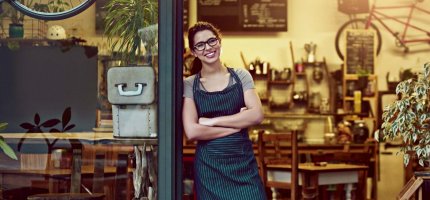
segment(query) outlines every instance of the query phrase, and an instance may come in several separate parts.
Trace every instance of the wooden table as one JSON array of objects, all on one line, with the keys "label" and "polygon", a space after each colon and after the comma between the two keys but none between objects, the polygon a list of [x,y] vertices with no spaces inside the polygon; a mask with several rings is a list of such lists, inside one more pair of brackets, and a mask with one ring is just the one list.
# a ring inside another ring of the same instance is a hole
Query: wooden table
[{"label": "wooden table", "polygon": [[[112,133],[79,132],[74,132],[72,133],[1,133],[0,135],[4,138],[6,142],[14,148],[19,149],[23,143],[27,146],[36,148],[42,145],[46,145],[48,149],[48,153],[51,153],[54,148],[61,148],[72,149],[73,153],[73,159],[72,169],[68,171],[66,170],[54,170],[50,171],[42,170],[30,171],[16,170],[15,173],[29,173],[57,175],[64,173],[68,173],[71,174],[71,192],[80,192],[81,178],[81,173],[87,173],[87,169],[81,167],[82,149],[84,145],[92,145],[96,146],[105,145],[114,145],[118,144],[123,145],[133,145],[136,157],[137,158],[141,158],[135,163],[150,163],[146,160],[146,148],[142,150],[142,147],[151,146],[156,146],[159,141],[155,138],[141,138],[137,139],[119,138],[114,138]],[[154,166],[145,166],[138,164],[135,170],[137,174],[143,174],[142,170],[150,170],[148,169],[156,170]],[[138,175],[133,175],[133,180],[143,177]],[[13,173],[15,171],[1,170],[2,172],[9,173]],[[141,187],[134,185],[135,189]],[[153,162],[152,164],[156,165],[157,163]],[[132,181],[135,183],[139,181]]]},{"label": "wooden table", "polygon": [[[318,186],[323,185],[342,184],[346,184],[346,199],[350,200],[351,198],[352,183],[358,183],[358,173],[361,171],[365,171],[369,168],[366,166],[347,164],[328,164],[325,166],[316,166],[312,163],[304,163],[299,165],[299,183],[302,187],[302,193],[303,199],[318,199]],[[291,166],[279,164],[280,165],[268,165],[268,176],[274,180],[285,182],[290,182],[291,178]],[[315,190],[309,190],[306,188],[315,188]]]}]

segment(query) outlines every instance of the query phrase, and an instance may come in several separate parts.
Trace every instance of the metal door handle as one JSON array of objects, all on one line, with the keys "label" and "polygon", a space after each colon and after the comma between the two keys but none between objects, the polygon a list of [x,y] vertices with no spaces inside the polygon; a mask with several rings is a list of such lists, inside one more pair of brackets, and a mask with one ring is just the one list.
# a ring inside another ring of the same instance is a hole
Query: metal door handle
[{"label": "metal door handle", "polygon": [[121,96],[136,96],[142,94],[143,88],[143,87],[147,85],[146,83],[135,83],[135,85],[137,88],[137,90],[133,91],[124,91],[123,88],[127,87],[127,84],[123,83],[114,85],[118,87],[118,91]]}]

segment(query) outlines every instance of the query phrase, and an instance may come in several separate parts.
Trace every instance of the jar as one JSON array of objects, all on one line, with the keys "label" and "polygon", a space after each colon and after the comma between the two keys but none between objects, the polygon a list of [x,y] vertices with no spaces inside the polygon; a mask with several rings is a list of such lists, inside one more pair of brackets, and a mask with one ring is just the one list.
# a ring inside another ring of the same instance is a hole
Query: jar
[{"label": "jar", "polygon": [[369,129],[366,124],[364,120],[356,120],[354,121],[353,132],[353,142],[356,143],[361,144],[365,142],[369,136]]},{"label": "jar", "polygon": [[303,67],[302,63],[296,63],[295,65],[295,69],[297,73],[301,73],[304,72],[304,65]]},{"label": "jar", "polygon": [[291,70],[288,68],[284,68],[280,75],[280,79],[283,80],[289,80],[291,76]]},{"label": "jar", "polygon": [[313,80],[317,83],[321,83],[321,82],[323,78],[323,71],[321,67],[319,66],[318,66],[314,67],[314,69],[312,75]]}]

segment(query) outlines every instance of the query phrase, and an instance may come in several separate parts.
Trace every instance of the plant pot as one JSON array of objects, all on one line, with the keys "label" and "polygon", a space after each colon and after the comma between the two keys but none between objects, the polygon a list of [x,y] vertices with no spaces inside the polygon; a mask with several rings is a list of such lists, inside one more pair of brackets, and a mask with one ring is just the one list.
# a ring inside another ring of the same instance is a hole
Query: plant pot
[{"label": "plant pot", "polygon": [[23,38],[24,34],[23,24],[15,24],[13,23],[9,25],[9,37],[12,38]]},{"label": "plant pot", "polygon": [[368,77],[366,76],[359,76],[358,78],[357,85],[357,89],[358,89],[362,91],[367,87],[368,81]]},{"label": "plant pot", "polygon": [[369,135],[369,129],[364,121],[360,120],[356,120],[355,122],[354,120],[354,125],[352,130],[353,136],[353,142],[358,144],[362,144],[368,139]]}]

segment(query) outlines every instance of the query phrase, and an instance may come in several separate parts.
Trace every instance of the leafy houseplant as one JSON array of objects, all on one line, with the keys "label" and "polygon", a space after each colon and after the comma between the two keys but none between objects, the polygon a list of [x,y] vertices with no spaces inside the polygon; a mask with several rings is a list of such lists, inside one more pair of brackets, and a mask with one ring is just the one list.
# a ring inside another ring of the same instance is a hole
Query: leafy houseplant
[{"label": "leafy houseplant", "polygon": [[[10,18],[12,24],[23,24],[24,18],[25,15],[14,8],[9,4],[7,3],[2,3],[3,15]],[[26,2],[20,1],[24,4],[27,5],[27,6],[32,4],[32,1],[24,1]]]},{"label": "leafy houseplant", "polygon": [[[2,15],[4,15],[4,17],[9,17],[11,21],[10,25],[9,26],[9,37],[14,38],[22,38],[24,33],[23,27],[24,17],[25,15],[21,12],[12,7],[11,5],[6,3],[2,3],[2,11],[3,9]],[[31,7],[33,3],[33,0],[21,0],[20,2],[24,5],[28,7]]]},{"label": "leafy houseplant", "polygon": [[142,28],[148,27],[158,22],[158,0],[109,0],[108,4],[105,7],[107,14],[105,20],[105,34],[111,47],[112,52],[117,51],[121,60],[124,61],[125,65],[137,63],[138,59],[142,52],[141,45],[141,38],[138,30]]},{"label": "leafy houseplant", "polygon": [[424,73],[420,74],[417,79],[409,79],[399,83],[396,88],[397,100],[384,108],[382,116],[382,122],[381,129],[376,131],[375,134],[376,139],[387,139],[394,140],[400,137],[402,140],[403,144],[400,151],[404,153],[404,164],[407,165],[412,157],[414,157],[418,160],[420,165],[423,166],[430,156],[430,90],[430,63],[426,63],[424,66]]}]

